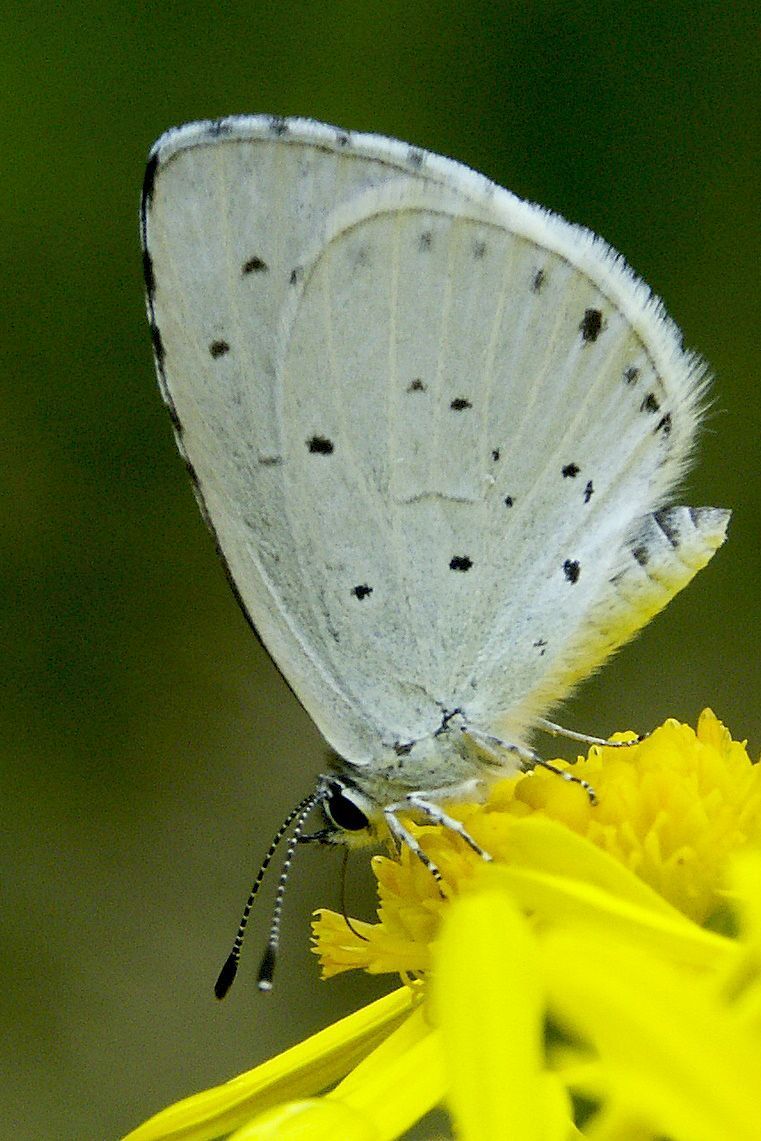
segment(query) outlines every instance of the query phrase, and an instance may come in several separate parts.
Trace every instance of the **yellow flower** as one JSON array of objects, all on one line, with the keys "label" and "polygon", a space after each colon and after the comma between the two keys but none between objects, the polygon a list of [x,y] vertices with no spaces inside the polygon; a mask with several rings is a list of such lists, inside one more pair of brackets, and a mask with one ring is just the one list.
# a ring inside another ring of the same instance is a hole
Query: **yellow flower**
[{"label": "yellow flower", "polygon": [[[359,923],[322,911],[315,922],[316,946],[326,976],[355,967],[401,973],[407,985],[249,1073],[168,1109],[130,1135],[129,1141],[277,1138],[396,1138],[437,1105],[445,1104],[460,1138],[516,1137],[523,1141],[566,1141],[570,1138],[693,1141],[742,1141],[761,1136],[761,1106],[757,1104],[754,1077],[761,1072],[761,772],[708,710],[695,731],[671,720],[644,742],[626,749],[596,748],[573,769],[595,786],[599,804],[592,806],[582,789],[540,770],[496,786],[487,803],[452,810],[495,861],[485,865],[455,834],[440,827],[409,825],[442,873],[445,898],[421,861],[408,851],[373,860],[381,898],[377,924]],[[734,908],[740,933],[734,940],[700,925],[723,903]],[[544,1033],[548,1018],[557,1030],[549,1041]],[[583,1126],[575,1107],[587,1106]]]},{"label": "yellow flower", "polygon": [[[590,781],[599,793],[599,803],[594,807],[577,794],[569,798],[567,783],[553,780],[551,774],[540,770],[526,779],[499,786],[506,807],[513,799],[565,823],[619,860],[687,915],[703,923],[714,910],[727,856],[747,843],[761,841],[761,770],[750,762],[744,743],[736,742],[710,709],[702,712],[696,730],[671,719],[636,746],[627,749],[593,748],[587,761],[582,760],[572,770]],[[627,739],[623,733],[613,739]]]},{"label": "yellow flower", "polygon": [[[640,743],[624,749],[593,747],[587,759],[580,758],[571,771],[593,784],[598,798],[594,806],[582,789],[541,768],[494,785],[487,803],[449,810],[496,861],[514,867],[521,834],[514,821],[540,815],[560,822],[612,857],[686,915],[702,924],[717,910],[727,856],[752,842],[761,843],[761,767],[752,764],[743,743],[737,743],[709,709],[699,719],[697,731],[671,719]],[[429,970],[432,941],[447,905],[431,875],[408,848],[393,858],[378,856],[372,861],[381,896],[377,924],[350,921],[361,938],[352,932],[341,915],[320,910],[315,926],[316,948],[325,978],[356,967],[375,973],[415,974]],[[457,895],[473,881],[481,860],[450,830],[407,823],[441,871],[448,894]],[[568,841],[559,840],[571,875],[581,876],[583,851],[565,852]],[[541,860],[544,854],[531,852],[528,860]]]}]

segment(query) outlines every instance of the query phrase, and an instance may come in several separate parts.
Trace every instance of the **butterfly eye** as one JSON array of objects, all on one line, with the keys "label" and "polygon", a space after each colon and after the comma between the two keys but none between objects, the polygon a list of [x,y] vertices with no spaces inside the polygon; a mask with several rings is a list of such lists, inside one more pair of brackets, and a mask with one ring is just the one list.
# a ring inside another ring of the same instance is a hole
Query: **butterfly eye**
[{"label": "butterfly eye", "polygon": [[330,793],[324,803],[324,809],[329,821],[342,831],[353,832],[361,831],[369,827],[368,817],[351,796],[351,792],[343,785],[336,782],[331,787]]}]

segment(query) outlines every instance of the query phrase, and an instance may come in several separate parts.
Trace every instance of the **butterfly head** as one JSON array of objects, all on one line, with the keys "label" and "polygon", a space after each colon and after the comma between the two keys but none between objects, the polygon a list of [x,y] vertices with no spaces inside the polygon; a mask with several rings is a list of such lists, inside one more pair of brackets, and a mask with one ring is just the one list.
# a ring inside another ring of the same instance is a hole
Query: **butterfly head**
[{"label": "butterfly head", "polygon": [[304,837],[305,841],[315,840],[323,843],[342,844],[352,848],[365,846],[374,841],[382,830],[382,815],[376,802],[352,782],[336,773],[320,777],[316,795],[317,803],[324,817],[324,827],[318,831]]}]

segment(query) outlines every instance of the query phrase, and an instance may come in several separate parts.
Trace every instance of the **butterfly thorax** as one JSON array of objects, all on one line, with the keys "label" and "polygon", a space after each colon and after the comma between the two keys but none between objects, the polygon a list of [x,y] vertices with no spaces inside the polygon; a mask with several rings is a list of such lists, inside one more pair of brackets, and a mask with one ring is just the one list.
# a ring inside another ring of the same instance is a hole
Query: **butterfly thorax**
[{"label": "butterfly thorax", "polygon": [[358,764],[337,756],[332,769],[342,785],[356,791],[361,799],[362,809],[371,821],[390,808],[404,808],[411,798],[420,797],[436,801],[481,800],[494,780],[516,771],[520,763],[515,754],[494,751],[485,746],[458,711],[447,716],[438,730],[416,740],[383,747],[369,764]]}]

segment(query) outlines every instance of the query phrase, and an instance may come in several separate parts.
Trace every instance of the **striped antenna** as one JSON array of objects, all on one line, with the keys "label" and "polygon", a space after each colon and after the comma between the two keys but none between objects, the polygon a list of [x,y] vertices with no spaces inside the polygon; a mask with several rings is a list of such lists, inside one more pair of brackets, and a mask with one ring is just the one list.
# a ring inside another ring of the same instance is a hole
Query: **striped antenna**
[{"label": "striped antenna", "polygon": [[278,883],[272,914],[268,943],[261,962],[258,975],[258,986],[260,991],[271,992],[279,945],[284,896],[291,866],[296,849],[301,839],[306,820],[310,812],[323,798],[323,793],[319,790],[302,801],[299,807],[291,815],[290,819],[297,818],[294,830],[288,843]]},{"label": "striped antenna", "polygon": [[[231,951],[220,972],[214,987],[215,996],[220,1000],[224,998],[232,986],[237,973],[242,945],[244,940],[250,913],[266,872],[279,845],[293,821],[297,820],[296,830],[287,851],[286,858],[279,882],[268,947],[269,954],[273,945],[273,928],[275,932],[275,951],[277,946],[285,885],[284,881],[307,815],[320,799],[318,793],[312,793],[298,804],[287,816],[278,829],[262,862],[250,891],[243,910]],[[270,986],[262,986],[260,980],[260,989],[266,990],[271,989],[271,974]]]}]

